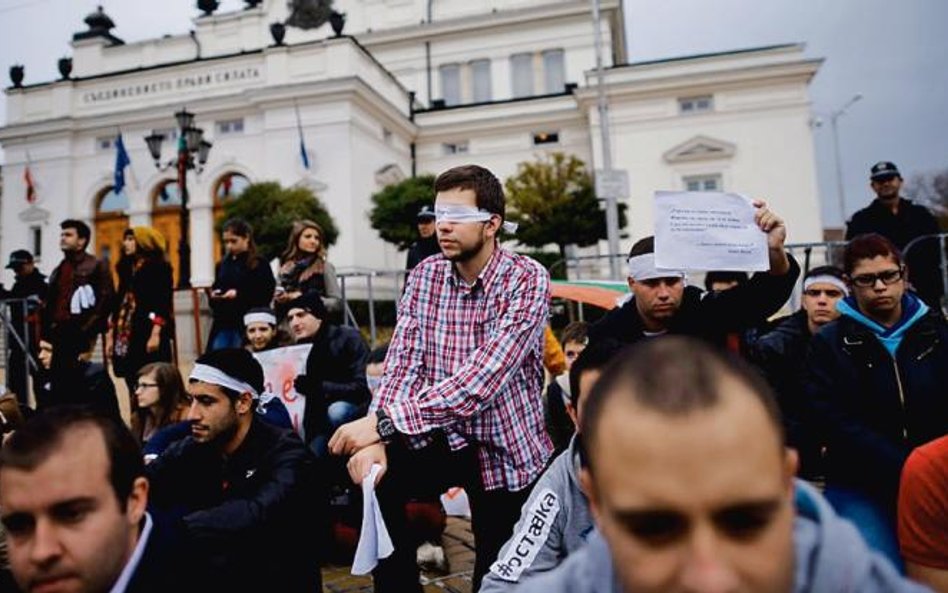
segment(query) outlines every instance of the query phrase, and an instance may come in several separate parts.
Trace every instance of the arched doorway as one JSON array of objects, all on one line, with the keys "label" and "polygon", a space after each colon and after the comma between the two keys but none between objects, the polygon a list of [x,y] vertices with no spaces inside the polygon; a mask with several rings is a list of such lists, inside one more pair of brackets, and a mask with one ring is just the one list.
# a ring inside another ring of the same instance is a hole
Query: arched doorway
[{"label": "arched doorway", "polygon": [[98,258],[108,260],[113,276],[113,280],[117,282],[115,265],[121,254],[124,232],[129,226],[129,219],[126,213],[129,207],[129,200],[125,192],[115,193],[112,186],[108,186],[100,191],[95,201],[96,205],[94,221],[95,233],[95,252]]},{"label": "arched doorway", "polygon": [[168,255],[173,271],[174,286],[177,286],[179,270],[179,244],[181,236],[180,216],[181,212],[181,195],[177,181],[172,179],[163,181],[154,190],[152,196],[152,214],[151,219],[153,227],[164,236],[168,245]]},{"label": "arched doorway", "polygon": [[240,196],[251,183],[245,175],[235,172],[228,172],[221,176],[214,184],[214,200],[213,213],[214,219],[213,240],[213,251],[215,264],[220,260],[223,254],[223,249],[221,244],[220,233],[216,230],[224,217],[224,207],[226,203]]}]

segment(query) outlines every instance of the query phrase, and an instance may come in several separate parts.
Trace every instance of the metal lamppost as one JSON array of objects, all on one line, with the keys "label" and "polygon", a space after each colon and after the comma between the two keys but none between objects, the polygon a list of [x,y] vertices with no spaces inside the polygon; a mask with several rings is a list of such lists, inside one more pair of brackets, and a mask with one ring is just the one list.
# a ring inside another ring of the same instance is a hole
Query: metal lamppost
[{"label": "metal lamppost", "polygon": [[179,270],[178,289],[189,289],[191,285],[189,233],[190,229],[190,215],[188,203],[187,171],[193,169],[200,172],[206,164],[212,144],[203,138],[203,129],[193,126],[194,114],[183,109],[175,114],[178,130],[177,157],[163,165],[161,163],[161,146],[165,136],[155,131],[144,138],[157,168],[164,171],[175,165],[177,172],[177,180],[181,198],[180,213]]},{"label": "metal lamppost", "polygon": [[844,228],[846,224],[846,213],[844,187],[842,175],[841,156],[839,142],[837,122],[838,118],[845,114],[848,109],[854,104],[862,99],[862,95],[857,93],[852,97],[840,108],[831,112],[830,117],[834,146],[837,190],[837,195],[839,202],[840,214]]}]

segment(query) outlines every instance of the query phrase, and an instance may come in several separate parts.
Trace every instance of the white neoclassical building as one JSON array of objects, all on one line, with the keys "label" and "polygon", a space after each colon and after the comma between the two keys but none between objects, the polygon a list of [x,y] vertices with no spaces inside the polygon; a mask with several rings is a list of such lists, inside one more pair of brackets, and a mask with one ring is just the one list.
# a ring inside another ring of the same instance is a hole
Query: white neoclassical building
[{"label": "white neoclassical building", "polygon": [[[126,44],[112,34],[112,22],[100,12],[90,15],[74,38],[71,64],[62,64],[62,80],[14,85],[6,90],[8,122],[0,130],[0,141],[6,156],[0,224],[0,257],[22,246],[36,252],[46,273],[58,262],[58,221],[68,217],[89,220],[98,253],[113,255],[126,225],[151,224],[163,231],[176,251],[180,198],[174,169],[157,170],[142,139],[155,129],[165,134],[163,161],[174,157],[174,113],[186,106],[214,145],[203,171],[189,173],[191,269],[195,286],[211,282],[218,247],[212,229],[221,204],[251,182],[270,180],[313,188],[342,230],[330,256],[338,267],[398,268],[404,257],[378,238],[366,219],[371,195],[385,184],[413,173],[434,173],[468,161],[484,165],[502,178],[514,173],[517,163],[551,150],[579,155],[593,170],[602,164],[596,89],[594,31],[589,2],[575,0],[337,0],[347,19],[344,36],[335,36],[328,24],[312,30],[287,26],[284,41],[278,45],[270,27],[313,3],[264,0],[234,12],[195,16],[193,33]],[[628,171],[630,180],[628,241],[652,232],[651,196],[654,189],[724,189],[765,197],[787,219],[791,242],[822,239],[807,87],[822,61],[804,57],[801,45],[784,45],[642,63],[627,63],[621,1],[602,0],[602,32],[613,166]],[[132,162],[123,193],[112,192],[116,134],[121,131]],[[28,164],[37,187],[36,202],[27,204],[24,171]],[[310,167],[304,167],[300,152],[300,136],[304,137]]]}]

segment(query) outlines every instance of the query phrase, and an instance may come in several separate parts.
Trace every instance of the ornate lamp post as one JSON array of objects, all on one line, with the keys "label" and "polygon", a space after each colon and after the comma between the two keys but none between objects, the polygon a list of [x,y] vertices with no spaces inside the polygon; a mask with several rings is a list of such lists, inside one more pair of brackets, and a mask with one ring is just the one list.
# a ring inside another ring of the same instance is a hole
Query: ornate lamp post
[{"label": "ornate lamp post", "polygon": [[203,138],[203,130],[193,126],[194,114],[183,109],[175,114],[178,130],[177,157],[161,165],[161,146],[165,136],[154,131],[144,138],[156,166],[160,170],[166,170],[173,166],[176,167],[181,200],[180,213],[181,234],[179,244],[179,268],[178,289],[187,289],[191,287],[189,234],[190,228],[189,196],[187,188],[187,171],[193,169],[200,172],[206,164],[212,144]]}]

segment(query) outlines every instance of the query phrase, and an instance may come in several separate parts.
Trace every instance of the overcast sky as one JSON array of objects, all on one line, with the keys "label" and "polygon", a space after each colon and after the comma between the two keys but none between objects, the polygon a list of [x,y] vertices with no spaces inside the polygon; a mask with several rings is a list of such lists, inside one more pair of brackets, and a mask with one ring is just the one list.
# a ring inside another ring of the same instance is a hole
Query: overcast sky
[{"label": "overcast sky", "polygon": [[[831,226],[840,222],[829,115],[859,93],[864,96],[838,120],[847,215],[871,199],[867,183],[869,165],[879,160],[893,160],[905,175],[948,167],[948,38],[943,29],[948,20],[948,1],[940,0],[687,0],[624,0],[631,62],[794,42],[807,43],[806,56],[826,59],[810,88],[814,115],[826,123],[814,131],[824,225]],[[56,60],[71,53],[70,35],[86,28],[81,19],[95,8],[95,0],[0,0],[0,86],[9,87],[8,69],[13,62],[26,65],[26,84],[56,79]],[[193,0],[100,0],[116,25],[115,34],[129,42],[191,29],[191,18],[198,13]],[[238,0],[222,0],[221,11],[242,7]],[[0,122],[5,122],[5,106],[0,104]]]}]

